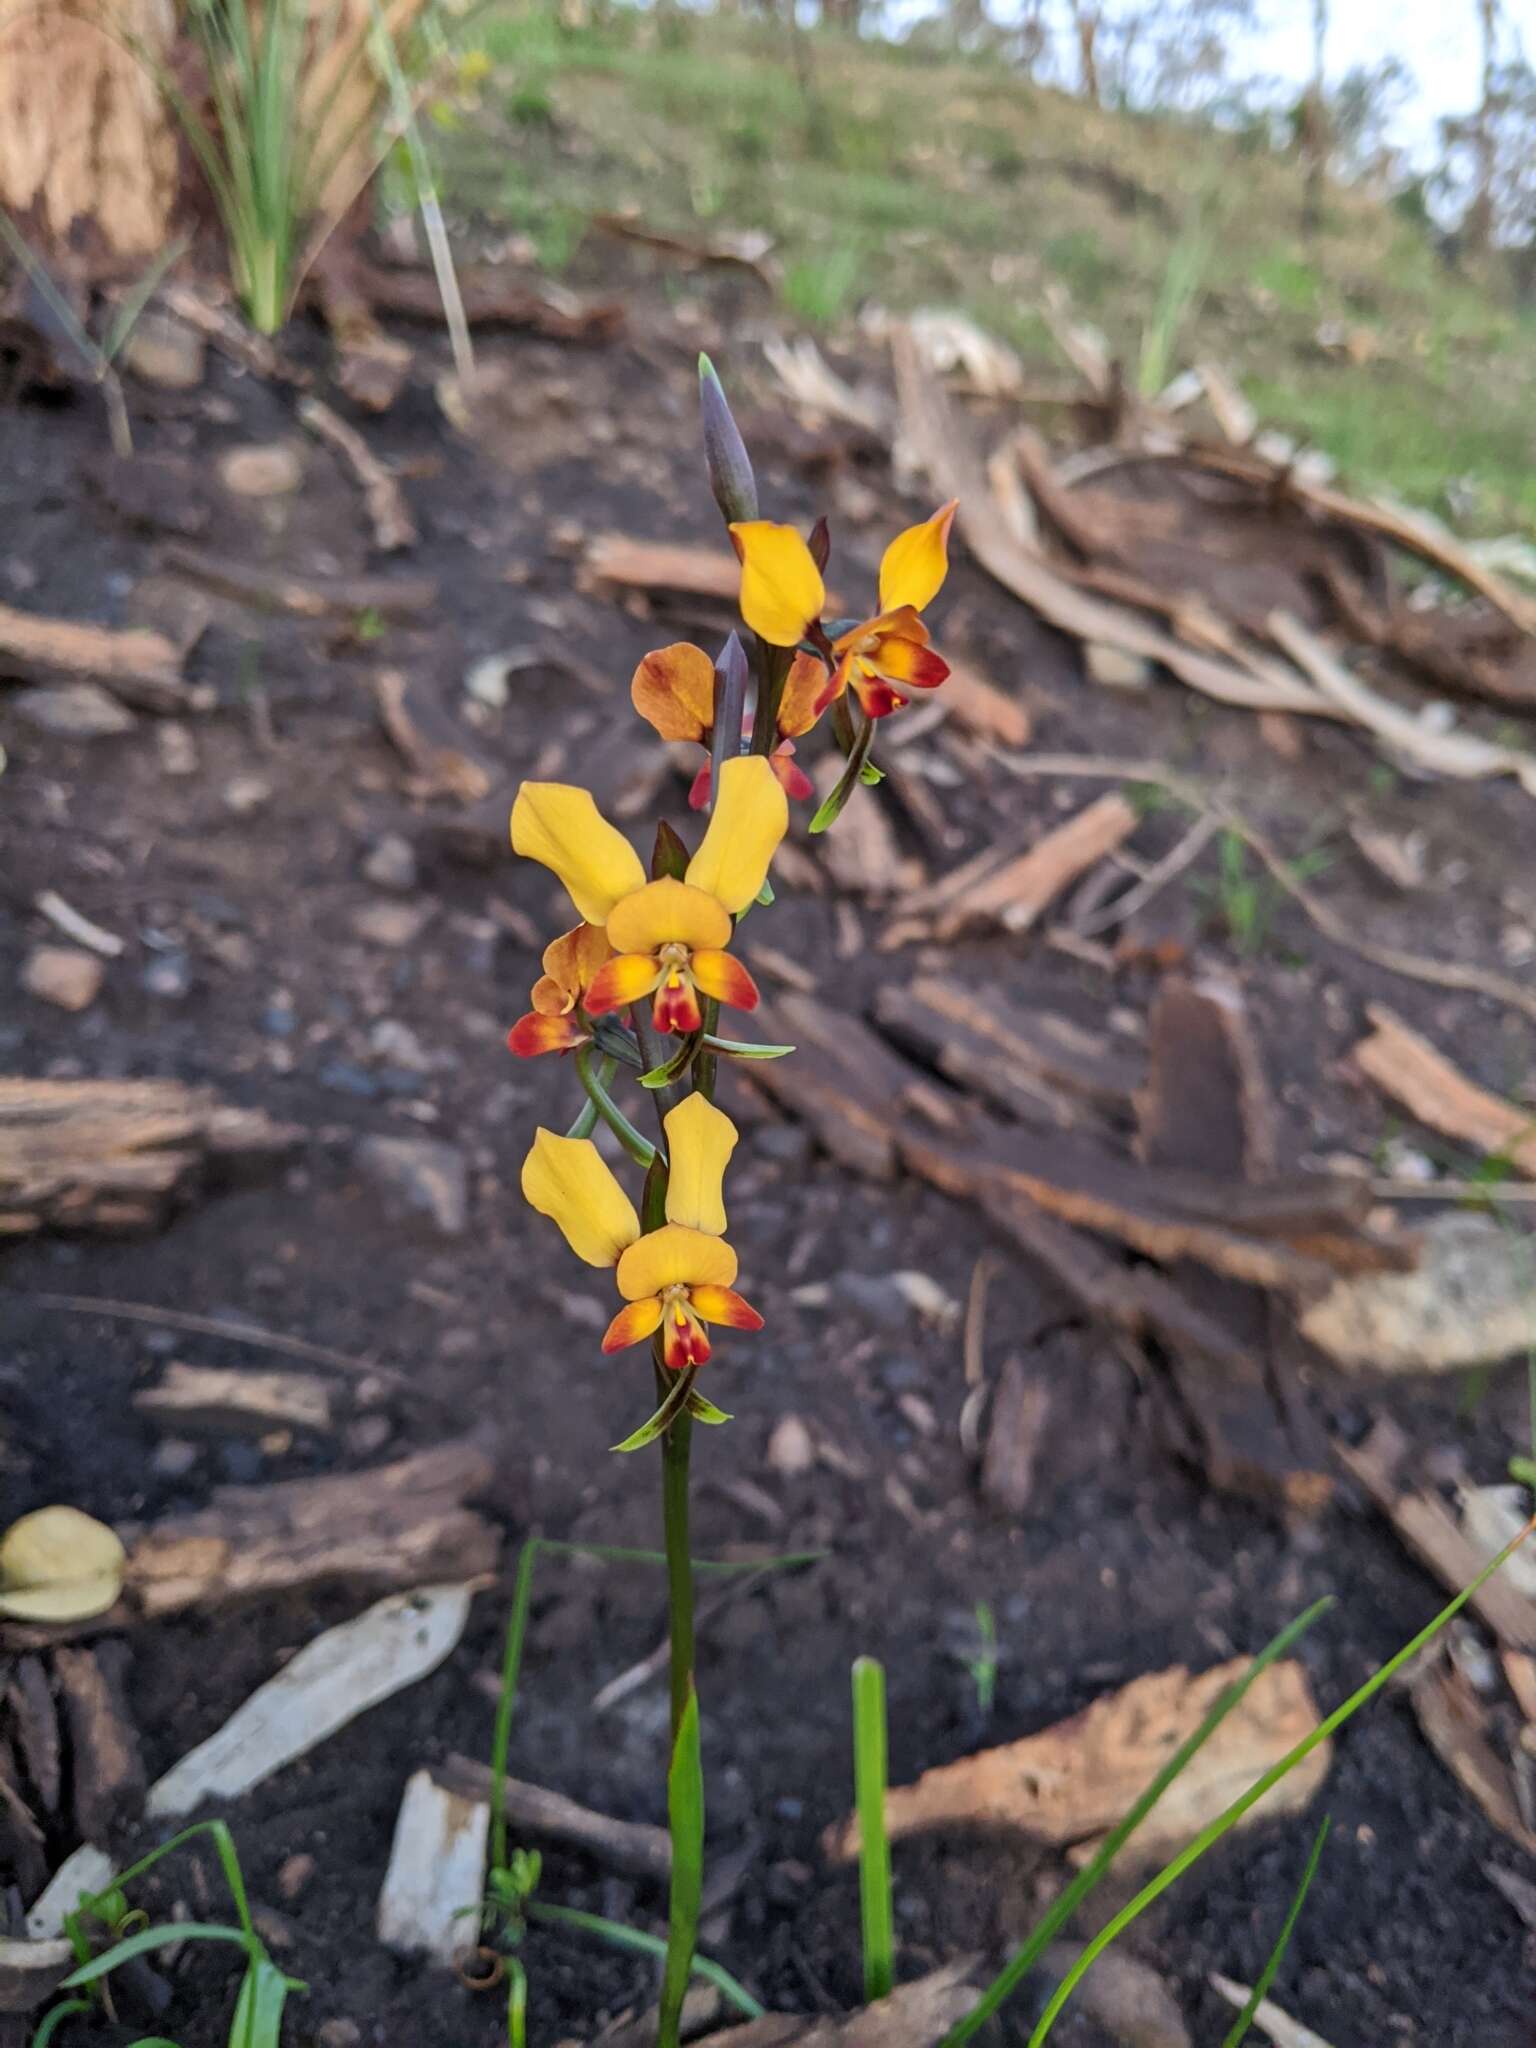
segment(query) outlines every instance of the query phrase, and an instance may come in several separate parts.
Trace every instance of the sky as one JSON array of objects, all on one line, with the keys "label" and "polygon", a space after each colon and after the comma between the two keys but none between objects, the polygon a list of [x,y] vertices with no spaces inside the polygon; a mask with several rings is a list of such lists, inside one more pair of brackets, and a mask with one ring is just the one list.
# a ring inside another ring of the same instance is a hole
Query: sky
[{"label": "sky", "polygon": [[[1393,139],[1411,155],[1419,157],[1433,147],[1438,119],[1446,113],[1468,111],[1478,101],[1481,57],[1474,0],[1333,0],[1327,55],[1328,74],[1335,79],[1356,64],[1371,64],[1390,54],[1400,57],[1415,77],[1418,92],[1397,120]],[[1309,76],[1311,64],[1311,0],[1261,0],[1262,27],[1240,39],[1240,66],[1300,83]]]}]

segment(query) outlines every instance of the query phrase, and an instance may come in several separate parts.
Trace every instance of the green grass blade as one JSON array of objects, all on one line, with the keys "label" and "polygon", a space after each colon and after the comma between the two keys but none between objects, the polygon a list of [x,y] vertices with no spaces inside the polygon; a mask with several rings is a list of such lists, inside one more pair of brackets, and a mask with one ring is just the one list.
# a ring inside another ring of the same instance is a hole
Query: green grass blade
[{"label": "green grass blade", "polygon": [[[92,2014],[93,2008],[91,2001],[83,1999],[65,2000],[50,2010],[39,2024],[32,2041],[32,2048],[47,2048],[58,2028],[70,2017]],[[142,2044],[142,2048],[154,2048],[154,2044]],[[164,2044],[164,2048],[175,2048],[175,2044]],[[134,2044],[134,2048],[141,2048],[141,2044]]]},{"label": "green grass blade", "polygon": [[704,1799],[698,1699],[690,1684],[675,1743],[668,1778],[668,1811],[672,1850],[669,1922],[658,2023],[658,2048],[678,2048],[681,2015],[696,1945],[703,1888]]},{"label": "green grass blade", "polygon": [[1321,1854],[1331,1828],[1331,1817],[1325,1817],[1316,1837],[1307,1863],[1278,1938],[1246,2003],[1222,2044],[1222,2048],[1239,2048],[1273,1983],[1288,1947],[1320,1862]]},{"label": "green grass blade", "polygon": [[245,1948],[248,1940],[238,1929],[212,1923],[174,1922],[141,1930],[93,1958],[62,1980],[62,1989],[79,1988],[96,1981],[135,1957],[164,1946],[187,1941],[204,1941],[230,1943]]},{"label": "green grass blade", "polygon": [[1325,1720],[1193,1839],[1090,1941],[1054,1993],[1029,2040],[1028,2048],[1043,2048],[1058,2015],[1090,1966],[1120,1933],[1214,1845],[1283,1778],[1354,1715],[1443,1629],[1536,1527],[1534,1520],[1413,1638]]},{"label": "green grass blade", "polygon": [[894,1983],[894,1927],[890,1847],[886,1829],[887,1739],[885,1676],[882,1664],[872,1657],[859,1657],[852,1666],[853,1724],[856,1804],[860,1833],[859,1873],[864,1987],[866,2004],[889,1995]]},{"label": "green grass blade", "polygon": [[[614,1945],[662,1959],[667,1953],[667,1943],[659,1937],[591,1913],[531,1899],[526,1908],[528,1917],[535,1922],[592,1934]],[[764,2017],[765,2008],[729,1972],[709,1958],[694,1955],[691,1974],[712,1984],[747,2018]]]},{"label": "green grass blade", "polygon": [[1116,1857],[1197,1752],[1237,1706],[1263,1671],[1285,1654],[1334,1602],[1325,1596],[1286,1626],[1257,1654],[1247,1672],[1218,1698],[1204,1720],[1163,1766],[1119,1823],[1110,1831],[1096,1855],[1063,1892],[972,2009],[947,2037],[941,2048],[960,2048],[1013,1994],[1081,1903],[1098,1887]]},{"label": "green grass blade", "polygon": [[526,2048],[526,2018],[528,1983],[526,1969],[516,1957],[507,1957],[506,1962],[508,1984],[507,2035],[508,2048]]}]

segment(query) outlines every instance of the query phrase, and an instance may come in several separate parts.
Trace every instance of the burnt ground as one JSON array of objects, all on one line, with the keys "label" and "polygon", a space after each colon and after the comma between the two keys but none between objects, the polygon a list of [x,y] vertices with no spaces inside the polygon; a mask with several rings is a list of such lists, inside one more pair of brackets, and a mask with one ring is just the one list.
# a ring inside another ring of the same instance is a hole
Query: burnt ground
[{"label": "burnt ground", "polygon": [[[704,341],[742,389],[754,353],[699,301],[635,292],[630,337],[594,351],[514,336],[481,344],[508,371],[496,430],[472,441],[444,426],[431,386],[445,359],[425,340],[406,396],[365,434],[400,471],[423,538],[390,572],[436,578],[439,602],[414,623],[296,621],[220,598],[188,669],[213,706],[189,721],[191,773],[147,714],[126,735],[71,743],[25,727],[4,696],[0,1049],[9,1074],[180,1076],[305,1127],[309,1140],[283,1172],[199,1199],[145,1240],[36,1238],[2,1254],[1,1520],[58,1498],[120,1523],[197,1507],[217,1484],[354,1468],[477,1427],[495,1438],[504,1570],[450,1661],[228,1812],[282,1964],[309,1981],[291,2037],[349,2018],[365,2043],[471,2048],[503,2038],[498,2005],[376,1944],[372,1916],[404,1778],[452,1750],[487,1755],[510,1568],[527,1533],[641,1546],[658,1540],[655,1461],[607,1452],[648,1407],[645,1372],[596,1352],[607,1293],[521,1205],[516,1174],[533,1124],[572,1115],[573,1078],[505,1054],[554,905],[546,876],[493,848],[479,865],[443,825],[455,806],[413,802],[374,712],[373,673],[395,667],[506,780],[604,753],[638,656],[692,628],[583,585],[576,558],[583,532],[718,540],[693,438],[694,351]],[[713,1859],[739,1858],[740,1882],[707,1924],[707,1947],[770,2004],[809,2011],[858,2001],[854,1880],[824,1871],[816,1841],[850,1801],[848,1664],[867,1651],[889,1670],[893,1778],[1047,1724],[1140,1672],[1252,1651],[1319,1594],[1340,1598],[1299,1650],[1320,1703],[1336,1702],[1434,1612],[1439,1590],[1347,1488],[1315,1523],[1216,1495],[1167,1453],[1116,1350],[969,1210],[912,1181],[871,1186],[737,1090],[746,1135],[733,1176],[732,1232],[765,1333],[728,1344],[710,1380],[737,1420],[699,1442],[698,1550],[825,1548],[822,1563],[755,1583],[707,1626],[700,1652]],[[1509,925],[1534,922],[1529,804],[1507,790],[1401,781],[1353,734],[1313,728],[1288,761],[1250,718],[1160,684],[1133,696],[1086,684],[1075,653],[962,557],[935,617],[939,636],[1033,710],[1037,748],[1141,758],[1220,775],[1283,846],[1334,845],[1318,892],[1376,937],[1502,966]],[[1524,2048],[1531,2019],[1519,1924],[1482,1869],[1521,1861],[1425,1746],[1404,1695],[1388,1695],[1342,1734],[1324,1797],[1335,1831],[1276,1996],[1335,2046]],[[354,484],[294,423],[291,395],[213,358],[201,392],[131,391],[151,527],[129,515],[89,404],[8,409],[0,474],[0,591],[27,610],[120,622],[133,616],[167,543],[156,522],[197,526],[197,545],[300,570],[365,568],[368,536]],[[1245,956],[1181,883],[1186,943],[1241,978],[1282,1110],[1284,1159],[1373,1152],[1400,1122],[1339,1063],[1380,996],[1492,1087],[1530,1084],[1531,1028],[1481,1001],[1383,975],[1276,900],[1263,948]],[[659,1641],[663,1590],[645,1569],[544,1562],[514,1739],[514,1769],[619,1816],[661,1819],[665,1697],[654,1681],[599,1716],[592,1694]],[[172,1357],[241,1367],[259,1352],[36,1301],[46,1292],[251,1320],[408,1374],[322,1436],[264,1450],[235,1440],[176,1454],[129,1399]],[[154,1775],[212,1730],[302,1642],[364,1603],[346,1590],[130,1632],[127,1698]],[[1231,2019],[1205,1986],[1212,1968],[1252,1981],[1277,1931],[1313,1831],[1305,1821],[1258,1826],[1196,1868],[1128,1938],[1169,1979],[1203,2040]],[[956,1427],[965,1394],[958,1332],[894,1298],[883,1276],[915,1270],[959,1301],[989,1247],[988,1369],[1016,1353],[1052,1392],[1048,1435],[1027,1514],[1011,1521],[983,1503]],[[896,1851],[902,1971],[1019,1933],[1055,1884],[1055,1859],[957,1835]],[[1384,1406],[1444,1468],[1495,1480],[1526,1433],[1524,1372],[1506,1367],[1463,1415],[1452,1388],[1399,1380],[1380,1390],[1313,1376],[1318,1412],[1346,1430]],[[887,910],[788,886],[758,935],[854,1010],[912,971],[912,955],[871,949]],[[885,535],[912,515],[878,465],[807,469],[801,435],[757,440],[767,502],[801,522],[831,501],[841,582],[869,578]],[[647,1964],[539,1930],[527,1942],[533,2040],[580,2035],[649,1991]],[[995,939],[957,956],[1027,1000],[1038,986],[1136,1044],[1152,983],[1136,966],[1114,979],[1035,940]],[[941,859],[895,814],[904,849],[938,873],[997,834],[1055,822],[1093,787],[989,772],[931,785],[956,843]],[[470,1166],[469,1224],[454,1237],[394,1215],[353,1156],[364,1134],[429,1135],[461,1147]],[[17,991],[44,886],[129,941],[90,1008],[68,1016]],[[166,2016],[76,2035],[105,2042],[166,2029],[188,2048],[220,2040],[231,1993],[219,1952],[190,1952]],[[545,1855],[545,1896],[656,1928],[665,1914],[656,1890],[557,1850]],[[224,448],[283,437],[303,452],[303,491],[260,502],[231,499],[214,474]],[[1349,817],[1428,835],[1425,885],[1393,897],[1339,835]],[[476,659],[513,648],[575,659],[513,673],[508,707],[467,724],[461,680]],[[978,1599],[995,1608],[1004,1659],[985,1728],[964,1661]],[[787,1412],[828,1449],[808,1477],[772,1470],[765,1446]],[[369,850],[395,831],[410,839],[419,873],[402,895],[365,878]],[[382,903],[420,913],[409,943],[379,944],[357,921]],[[184,1862],[145,1891],[152,1908],[205,1904]],[[1177,815],[1149,820],[1137,847],[1155,856],[1182,830]],[[277,1872],[297,1850],[315,1858],[307,1884],[284,1899]],[[687,830],[680,774],[662,802]],[[742,412],[767,426],[768,386]],[[1075,2018],[1061,2040],[1103,2039]]]}]

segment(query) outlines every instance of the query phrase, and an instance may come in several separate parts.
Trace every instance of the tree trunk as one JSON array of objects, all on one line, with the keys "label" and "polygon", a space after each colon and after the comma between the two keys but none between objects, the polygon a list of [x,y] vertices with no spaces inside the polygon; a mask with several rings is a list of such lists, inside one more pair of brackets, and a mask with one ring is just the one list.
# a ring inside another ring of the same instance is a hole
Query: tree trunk
[{"label": "tree trunk", "polygon": [[44,250],[70,245],[100,268],[140,266],[165,245],[178,192],[179,154],[173,115],[154,73],[174,37],[174,0],[23,0],[23,8],[0,15],[0,202]]},{"label": "tree trunk", "polygon": [[1475,126],[1476,189],[1461,229],[1468,247],[1477,252],[1485,252],[1491,243],[1494,223],[1494,185],[1496,168],[1495,101],[1498,63],[1499,0],[1477,0],[1482,38],[1482,93]]},{"label": "tree trunk", "polygon": [[1102,94],[1097,62],[1097,38],[1101,20],[1101,9],[1082,4],[1082,0],[1074,0],[1073,8],[1074,22],[1079,47],[1080,87],[1083,96],[1095,105],[1102,105]]}]

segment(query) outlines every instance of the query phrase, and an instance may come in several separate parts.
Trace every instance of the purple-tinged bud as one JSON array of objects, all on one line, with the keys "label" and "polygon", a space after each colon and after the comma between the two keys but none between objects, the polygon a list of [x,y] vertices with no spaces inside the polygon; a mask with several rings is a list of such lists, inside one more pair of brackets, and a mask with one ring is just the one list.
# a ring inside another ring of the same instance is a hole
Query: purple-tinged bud
[{"label": "purple-tinged bud", "polygon": [[758,519],[758,493],[751,462],[714,367],[706,354],[699,357],[700,393],[704,449],[711,491],[727,525]]},{"label": "purple-tinged bud", "polygon": [[716,663],[715,720],[711,738],[712,787],[719,787],[719,778],[724,762],[740,752],[749,666],[739,636],[733,630],[724,645]]},{"label": "purple-tinged bud", "polygon": [[808,549],[819,572],[824,574],[829,559],[831,545],[829,524],[826,516],[822,515],[816,520],[808,539]]}]

